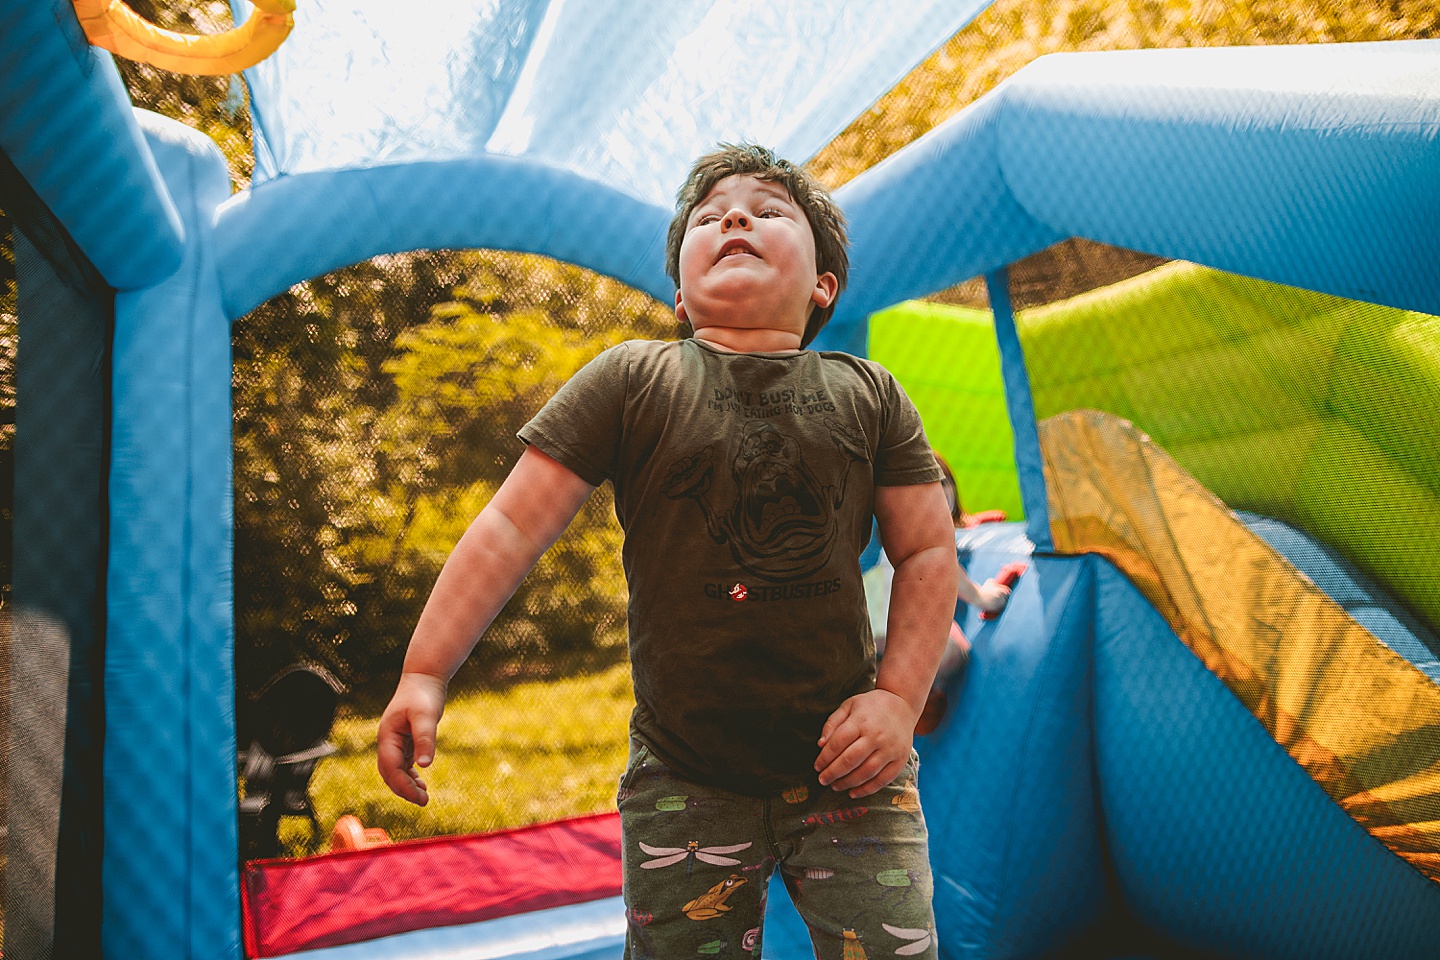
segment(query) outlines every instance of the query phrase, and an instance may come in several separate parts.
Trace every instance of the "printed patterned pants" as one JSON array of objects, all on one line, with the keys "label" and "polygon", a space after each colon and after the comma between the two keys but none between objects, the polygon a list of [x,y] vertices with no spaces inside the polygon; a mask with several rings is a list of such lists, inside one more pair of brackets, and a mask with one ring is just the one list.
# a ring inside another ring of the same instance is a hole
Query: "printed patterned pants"
[{"label": "printed patterned pants", "polygon": [[809,929],[817,960],[878,960],[895,956],[937,959],[926,829],[917,794],[918,757],[914,754],[896,782],[857,801],[810,778],[772,797],[756,798],[698,785],[675,776],[647,747],[632,740],[631,756],[618,793],[624,843],[624,898],[627,909],[626,960],[683,960],[709,957],[759,960],[768,881],[776,867]]}]

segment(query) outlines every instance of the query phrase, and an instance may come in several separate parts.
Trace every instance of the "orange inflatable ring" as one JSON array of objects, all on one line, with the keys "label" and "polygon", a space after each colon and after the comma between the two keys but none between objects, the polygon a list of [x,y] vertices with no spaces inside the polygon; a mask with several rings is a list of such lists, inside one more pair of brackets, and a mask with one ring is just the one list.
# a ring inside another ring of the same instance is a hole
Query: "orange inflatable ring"
[{"label": "orange inflatable ring", "polygon": [[90,43],[130,60],[147,63],[173,72],[192,75],[220,75],[239,72],[262,61],[277,49],[293,29],[294,0],[253,0],[255,8],[245,23],[223,33],[211,35],[188,35],[162,29],[137,16],[122,0],[73,0],[76,13]]}]

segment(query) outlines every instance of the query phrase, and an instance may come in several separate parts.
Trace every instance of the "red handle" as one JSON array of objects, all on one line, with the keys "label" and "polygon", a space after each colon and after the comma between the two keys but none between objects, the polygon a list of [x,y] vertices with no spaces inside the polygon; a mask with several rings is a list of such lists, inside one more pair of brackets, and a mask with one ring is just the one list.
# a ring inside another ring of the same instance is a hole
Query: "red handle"
[{"label": "red handle", "polygon": [[[995,582],[1007,587],[1012,587],[1027,568],[1027,563],[1015,561],[1004,565],[994,578]],[[1002,611],[985,611],[980,614],[981,620],[992,620],[997,618]]]},{"label": "red handle", "polygon": [[1005,521],[1007,516],[1004,510],[988,510],[966,515],[963,526],[968,530],[986,523]]}]

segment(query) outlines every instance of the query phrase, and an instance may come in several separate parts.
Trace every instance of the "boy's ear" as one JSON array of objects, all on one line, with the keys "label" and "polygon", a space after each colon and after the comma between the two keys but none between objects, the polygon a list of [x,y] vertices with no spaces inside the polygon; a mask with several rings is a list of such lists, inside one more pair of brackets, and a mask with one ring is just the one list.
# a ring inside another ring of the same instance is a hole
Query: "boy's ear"
[{"label": "boy's ear", "polygon": [[681,292],[677,289],[675,296],[675,314],[678,320],[682,322],[689,322],[688,317],[682,299]]},{"label": "boy's ear", "polygon": [[838,280],[834,273],[827,272],[817,276],[816,284],[811,297],[813,303],[818,307],[823,309],[831,305],[838,294]]}]

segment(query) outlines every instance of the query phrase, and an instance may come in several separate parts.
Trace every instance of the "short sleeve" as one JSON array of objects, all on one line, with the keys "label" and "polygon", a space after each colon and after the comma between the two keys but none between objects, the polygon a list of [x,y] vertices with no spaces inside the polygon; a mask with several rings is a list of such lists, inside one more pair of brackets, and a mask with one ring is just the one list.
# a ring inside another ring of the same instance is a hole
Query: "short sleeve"
[{"label": "short sleeve", "polygon": [[567,381],[530,421],[517,432],[518,437],[556,460],[587,483],[597,487],[615,477],[621,442],[624,405],[628,378],[628,343],[622,343],[599,354]]},{"label": "short sleeve", "polygon": [[882,368],[882,393],[884,400],[882,429],[875,467],[875,482],[877,486],[901,486],[937,482],[943,477],[924,431],[920,415],[898,381]]}]

